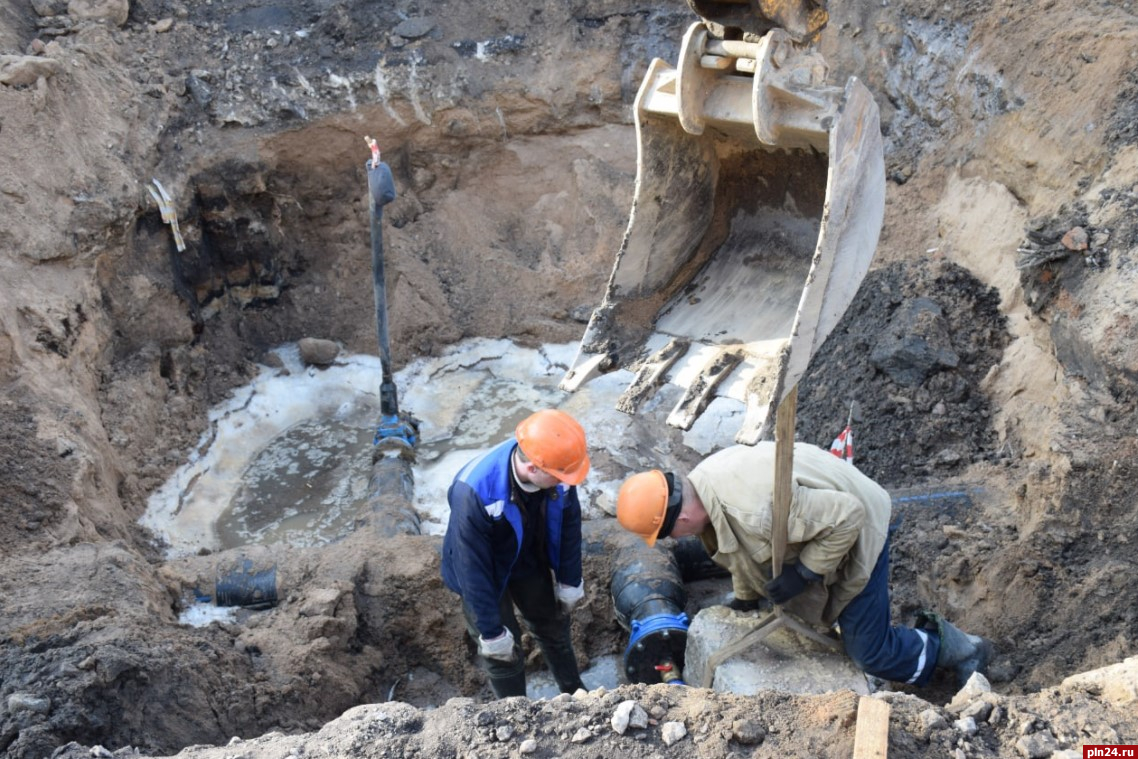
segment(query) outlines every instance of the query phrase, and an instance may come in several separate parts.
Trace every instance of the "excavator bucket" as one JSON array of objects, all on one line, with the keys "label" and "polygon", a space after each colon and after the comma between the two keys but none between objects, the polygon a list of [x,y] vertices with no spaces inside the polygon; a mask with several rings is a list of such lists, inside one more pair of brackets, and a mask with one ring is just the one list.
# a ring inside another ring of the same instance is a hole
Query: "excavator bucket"
[{"label": "excavator bucket", "polygon": [[677,69],[656,58],[649,67],[635,102],[638,150],[636,189],[628,225],[601,304],[593,312],[576,357],[560,386],[571,392],[598,374],[625,367],[636,373],[616,408],[631,414],[666,381],[686,389],[666,421],[672,426],[688,430],[717,394],[743,402],[743,421],[735,441],[749,445],[771,436],[777,404],[795,387],[813,356],[847,309],[874,256],[884,211],[884,163],[877,105],[864,85],[852,77],[843,88],[825,85],[826,64],[818,52],[799,44],[783,29],[771,29],[755,42],[717,39],[703,21],[693,24],[684,37]]}]

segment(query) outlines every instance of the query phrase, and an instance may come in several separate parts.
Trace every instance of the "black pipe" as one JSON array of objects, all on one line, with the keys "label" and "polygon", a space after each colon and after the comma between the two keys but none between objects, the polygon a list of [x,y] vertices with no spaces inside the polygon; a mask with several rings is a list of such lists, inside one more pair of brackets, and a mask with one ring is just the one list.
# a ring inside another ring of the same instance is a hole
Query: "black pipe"
[{"label": "black pipe", "polygon": [[649,547],[638,538],[623,540],[615,553],[611,583],[611,591],[617,619],[632,634],[624,655],[624,671],[629,681],[649,684],[663,682],[682,684],[682,673],[689,621],[684,611],[687,599],[679,566],[673,553],[660,545]]},{"label": "black pipe", "polygon": [[382,229],[382,207],[397,198],[392,174],[388,165],[375,159],[365,162],[368,178],[372,264],[379,351],[382,367],[382,380],[380,388],[381,412],[384,416],[397,416],[399,412],[397,392],[392,373],[388,329]]},{"label": "black pipe", "polygon": [[251,559],[243,559],[237,567],[218,576],[215,583],[215,604],[220,607],[238,606],[253,609],[268,609],[278,604],[277,585],[277,569],[275,565],[264,569],[255,569]]},{"label": "black pipe", "polygon": [[683,582],[686,583],[701,580],[730,577],[729,571],[714,562],[707,553],[706,549],[698,536],[686,536],[675,540],[673,551]]},{"label": "black pipe", "polygon": [[378,345],[382,374],[380,389],[381,418],[373,442],[377,445],[390,443],[407,448],[413,448],[417,440],[419,421],[409,415],[400,415],[397,390],[393,376],[389,339],[382,222],[382,208],[396,198],[394,180],[389,166],[379,160],[379,148],[371,138],[366,138],[374,156],[364,164],[367,172],[373,279]]},{"label": "black pipe", "polygon": [[368,498],[368,513],[376,531],[380,537],[392,537],[396,535],[421,534],[421,521],[413,506],[414,481],[412,467],[414,455],[392,455],[400,452],[413,450],[400,446],[392,447],[387,451],[377,447],[374,451]]}]

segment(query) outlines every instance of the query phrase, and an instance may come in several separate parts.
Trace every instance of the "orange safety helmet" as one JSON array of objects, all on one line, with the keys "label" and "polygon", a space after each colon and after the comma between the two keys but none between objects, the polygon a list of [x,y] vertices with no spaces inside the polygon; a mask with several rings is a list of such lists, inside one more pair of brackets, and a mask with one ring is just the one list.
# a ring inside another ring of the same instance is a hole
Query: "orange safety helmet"
[{"label": "orange safety helmet", "polygon": [[673,490],[669,485],[668,477],[661,470],[652,470],[633,475],[624,482],[619,491],[617,503],[617,518],[623,528],[643,538],[649,547],[653,546],[659,536],[670,506],[676,508],[682,504],[682,490],[678,487]]},{"label": "orange safety helmet", "polygon": [[571,415],[559,410],[547,409],[535,412],[518,424],[515,434],[522,452],[534,465],[568,485],[574,486],[580,484],[587,476],[590,466],[584,429]]}]

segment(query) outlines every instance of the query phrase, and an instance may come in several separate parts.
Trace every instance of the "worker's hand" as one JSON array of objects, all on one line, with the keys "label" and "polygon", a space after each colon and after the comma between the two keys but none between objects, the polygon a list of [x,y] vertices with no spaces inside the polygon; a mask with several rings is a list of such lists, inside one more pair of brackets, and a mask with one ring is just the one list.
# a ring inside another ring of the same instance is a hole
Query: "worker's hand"
[{"label": "worker's hand", "polygon": [[765,585],[766,593],[773,603],[781,605],[800,594],[810,581],[816,581],[820,576],[796,562],[784,566],[782,572],[775,578]]},{"label": "worker's hand", "polygon": [[555,583],[555,594],[563,613],[569,614],[578,602],[584,597],[583,580],[576,586],[572,586],[559,583]]},{"label": "worker's hand", "polygon": [[503,633],[498,636],[488,640],[479,635],[479,654],[486,658],[507,662],[515,662],[514,637],[508,628],[503,627]]},{"label": "worker's hand", "polygon": [[728,608],[738,612],[749,612],[758,610],[760,605],[760,599],[740,599],[734,596],[731,601],[727,604]]}]

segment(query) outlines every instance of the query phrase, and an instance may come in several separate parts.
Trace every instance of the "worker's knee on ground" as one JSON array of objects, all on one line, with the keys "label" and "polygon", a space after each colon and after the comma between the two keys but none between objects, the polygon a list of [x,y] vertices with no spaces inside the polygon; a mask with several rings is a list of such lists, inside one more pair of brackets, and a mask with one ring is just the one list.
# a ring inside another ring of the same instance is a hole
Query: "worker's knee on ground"
[{"label": "worker's knee on ground", "polygon": [[867,674],[874,676],[884,677],[883,673],[892,670],[896,665],[892,651],[883,641],[877,641],[864,638],[855,638],[853,639],[843,639],[845,651],[850,660],[861,670]]}]

